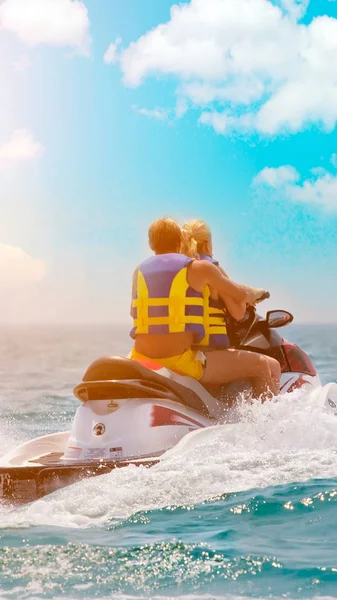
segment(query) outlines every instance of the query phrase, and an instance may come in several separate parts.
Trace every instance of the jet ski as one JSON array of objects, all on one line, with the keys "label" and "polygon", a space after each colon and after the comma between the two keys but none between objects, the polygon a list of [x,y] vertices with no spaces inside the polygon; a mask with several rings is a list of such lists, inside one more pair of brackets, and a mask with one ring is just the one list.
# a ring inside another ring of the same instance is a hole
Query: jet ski
[{"label": "jet ski", "polygon": [[[84,478],[96,476],[131,465],[150,467],[159,462],[161,456],[180,441],[189,432],[219,423],[234,422],[238,420],[236,404],[238,398],[251,390],[249,381],[215,388],[205,388],[197,380],[175,373],[152,360],[138,361],[123,357],[114,356],[101,358],[91,364],[85,373],[82,380],[74,389],[74,393],[80,404],[76,411],[70,431],[47,435],[34,439],[19,446],[0,459],[0,502],[12,504],[23,504],[33,501]],[[294,321],[291,313],[281,310],[269,311],[265,318],[258,316],[255,309],[250,306],[243,321],[228,327],[232,346],[271,356],[278,360],[282,368],[281,395],[306,386],[321,399],[323,393],[325,406],[337,414],[337,384],[329,384],[323,388],[315,366],[305,352],[294,344],[284,339],[276,330]]]}]

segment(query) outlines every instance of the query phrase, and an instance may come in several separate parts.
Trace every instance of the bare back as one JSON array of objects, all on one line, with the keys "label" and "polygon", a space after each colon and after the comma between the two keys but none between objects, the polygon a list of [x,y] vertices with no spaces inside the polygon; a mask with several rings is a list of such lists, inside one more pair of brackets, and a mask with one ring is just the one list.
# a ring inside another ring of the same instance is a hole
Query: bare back
[{"label": "bare back", "polygon": [[182,333],[158,334],[142,334],[136,335],[135,344],[135,350],[140,353],[151,358],[166,358],[176,356],[182,354],[192,346],[193,340],[193,333],[187,332]]}]

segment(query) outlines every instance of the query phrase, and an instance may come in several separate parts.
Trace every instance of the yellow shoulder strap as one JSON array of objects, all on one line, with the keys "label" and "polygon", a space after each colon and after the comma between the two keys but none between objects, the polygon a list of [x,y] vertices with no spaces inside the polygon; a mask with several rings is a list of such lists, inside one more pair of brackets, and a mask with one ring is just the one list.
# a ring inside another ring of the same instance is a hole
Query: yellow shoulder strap
[{"label": "yellow shoulder strap", "polygon": [[182,298],[186,298],[186,293],[189,286],[187,279],[187,266],[177,273],[177,274],[174,278],[170,290],[170,302],[169,309],[170,325],[169,327],[170,333],[179,333],[185,331],[185,303],[182,302]]},{"label": "yellow shoulder strap", "polygon": [[138,269],[137,288],[137,295],[138,299],[137,306],[137,325],[136,334],[146,334],[149,332],[148,317],[148,290],[145,279],[141,271]]}]

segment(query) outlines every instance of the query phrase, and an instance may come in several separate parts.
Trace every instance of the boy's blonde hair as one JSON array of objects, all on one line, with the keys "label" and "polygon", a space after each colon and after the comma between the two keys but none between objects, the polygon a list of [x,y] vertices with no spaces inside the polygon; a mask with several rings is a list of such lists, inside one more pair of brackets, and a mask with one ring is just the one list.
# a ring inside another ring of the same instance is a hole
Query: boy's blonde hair
[{"label": "boy's blonde hair", "polygon": [[148,232],[148,237],[150,248],[157,254],[175,253],[180,251],[182,236],[181,230],[179,224],[171,218],[167,217],[163,217],[154,221],[150,226]]},{"label": "boy's blonde hair", "polygon": [[211,233],[207,224],[201,220],[191,220],[183,226],[181,230],[182,234],[182,239],[181,252],[186,255],[195,258],[204,251],[206,246],[210,244],[211,240]]}]

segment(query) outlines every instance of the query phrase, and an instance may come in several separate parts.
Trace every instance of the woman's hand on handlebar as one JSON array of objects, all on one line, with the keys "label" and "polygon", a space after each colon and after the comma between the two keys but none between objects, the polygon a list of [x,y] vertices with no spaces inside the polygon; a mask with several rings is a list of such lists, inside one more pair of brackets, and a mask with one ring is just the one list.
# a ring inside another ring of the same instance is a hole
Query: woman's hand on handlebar
[{"label": "woman's hand on handlebar", "polygon": [[264,291],[260,297],[256,299],[253,303],[247,303],[247,306],[251,306],[255,307],[256,305],[257,304],[269,298],[270,298],[270,293],[266,291]]}]

